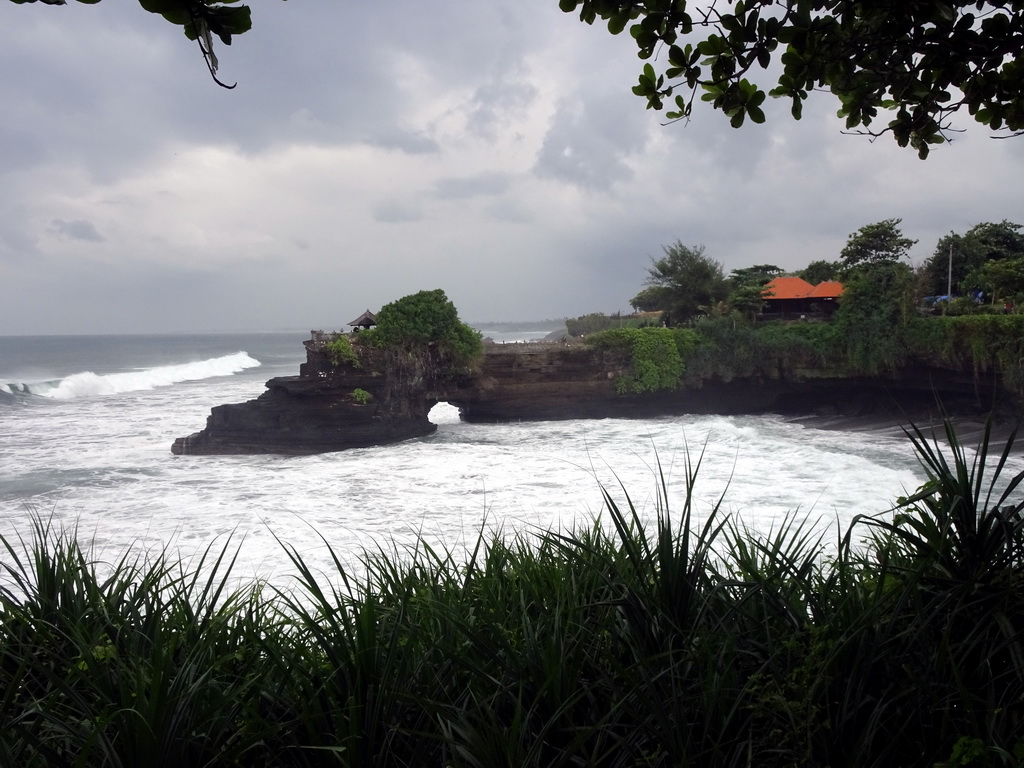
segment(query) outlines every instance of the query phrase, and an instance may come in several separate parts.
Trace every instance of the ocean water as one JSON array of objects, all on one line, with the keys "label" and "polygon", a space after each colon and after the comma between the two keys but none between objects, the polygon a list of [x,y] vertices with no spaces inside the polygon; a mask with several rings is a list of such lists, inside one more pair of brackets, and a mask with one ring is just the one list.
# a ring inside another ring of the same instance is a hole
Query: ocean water
[{"label": "ocean water", "polygon": [[[76,530],[102,560],[131,549],[170,550],[186,560],[212,546],[239,547],[238,575],[286,581],[291,572],[283,546],[295,547],[314,566],[331,570],[327,544],[355,568],[364,549],[414,546],[418,540],[458,550],[483,528],[524,531],[588,524],[602,513],[604,488],[621,504],[628,497],[646,520],[655,516],[659,476],[668,484],[670,508],[681,509],[688,469],[696,466],[696,514],[705,515],[717,501],[743,526],[766,532],[791,517],[822,530],[826,545],[859,514],[886,514],[896,497],[916,488],[925,478],[906,440],[876,433],[827,431],[773,417],[682,416],[640,420],[609,419],[481,425],[461,423],[456,408],[440,403],[431,413],[437,433],[395,445],[314,456],[175,457],[169,451],[174,438],[202,429],[212,406],[256,398],[270,377],[296,374],[305,354],[302,334],[0,338],[0,534],[11,541],[30,536],[33,515]],[[505,344],[537,334],[490,334]]]}]

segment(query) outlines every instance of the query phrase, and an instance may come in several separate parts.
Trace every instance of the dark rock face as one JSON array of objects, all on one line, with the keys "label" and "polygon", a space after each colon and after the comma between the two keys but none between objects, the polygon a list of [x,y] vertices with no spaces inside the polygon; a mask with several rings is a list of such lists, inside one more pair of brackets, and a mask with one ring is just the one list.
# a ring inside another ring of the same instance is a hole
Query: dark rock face
[{"label": "dark rock face", "polygon": [[306,379],[299,376],[275,378],[267,382],[268,390],[258,398],[244,403],[223,405],[213,408],[204,430],[174,441],[171,453],[193,455],[270,453],[300,455],[312,454],[391,443],[429,434],[437,428],[427,418],[430,407],[425,399],[420,407],[399,408],[397,414],[381,403],[360,404],[352,399],[353,386],[323,379]]},{"label": "dark rock face", "polygon": [[619,414],[630,407],[615,390],[615,379],[629,370],[628,356],[622,352],[594,349],[581,344],[534,343],[487,345],[479,373],[471,377],[449,385],[443,399],[460,408],[461,419],[471,422],[503,422],[523,420],[548,420],[607,417]]},{"label": "dark rock face", "polygon": [[274,378],[267,382],[267,391],[253,401],[214,407],[204,430],[174,441],[171,452],[181,455],[244,454],[269,453],[303,455],[392,443],[432,433],[437,428],[428,420],[429,409],[436,405],[440,364],[428,354],[419,356],[401,351],[366,349],[361,367],[332,365],[325,350],[328,337],[314,333],[305,343],[308,361],[301,366],[299,376]]},{"label": "dark rock face", "polygon": [[1003,388],[996,373],[979,374],[920,364],[886,377],[853,377],[821,368],[772,368],[770,374],[723,381],[715,379],[669,391],[624,396],[616,391],[616,379],[630,370],[627,352],[596,349],[577,343],[547,343],[488,345],[478,371],[452,379],[435,353],[362,348],[360,367],[332,364],[324,348],[330,336],[315,333],[306,343],[307,359],[298,376],[270,379],[266,393],[246,403],[214,407],[203,431],[174,441],[174,454],[309,454],[385,444],[430,434],[436,429],[427,416],[434,404],[444,400],[458,407],[463,420],[475,422],[653,416],[677,414],[739,414],[778,413],[793,416],[891,418],[895,423],[932,421],[939,416],[938,401],[950,415],[977,417],[1001,407],[1010,418],[1019,413],[1019,400]]},{"label": "dark rock face", "polygon": [[511,344],[488,348],[480,373],[438,398],[459,406],[462,419],[471,422],[491,422],[697,414],[729,415],[771,413],[798,416],[885,416],[930,419],[938,415],[937,401],[952,415],[984,415],[1001,403],[1012,411],[1016,400],[1001,388],[998,377],[945,369],[922,362],[890,376],[852,377],[839,370],[810,367],[767,366],[768,373],[728,380],[711,379],[670,391],[628,395],[617,393],[615,380],[630,369],[626,353],[593,349],[581,344]]}]

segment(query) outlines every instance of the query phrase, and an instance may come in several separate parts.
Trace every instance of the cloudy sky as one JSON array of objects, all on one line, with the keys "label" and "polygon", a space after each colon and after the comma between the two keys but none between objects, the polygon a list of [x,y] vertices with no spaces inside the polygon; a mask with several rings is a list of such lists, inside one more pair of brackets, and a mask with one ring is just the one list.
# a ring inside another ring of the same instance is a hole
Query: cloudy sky
[{"label": "cloudy sky", "polygon": [[339,328],[362,312],[417,290],[443,288],[469,322],[543,319],[628,309],[649,265],[667,243],[702,244],[727,270],[761,262],[797,270],[816,258],[835,259],[851,231],[879,219],[901,217],[904,235],[920,240],[912,255],[917,263],[931,255],[940,236],[985,221],[1024,221],[1023,140],[994,140],[974,125],[924,162],[886,137],[875,142],[842,134],[831,96],[813,98],[801,123],[789,119],[787,103],[770,104],[768,124],[732,130],[723,115],[698,107],[691,123],[670,125],[629,92],[641,67],[630,41],[559,12],[556,0],[331,2],[300,0],[254,4],[254,30],[219,48],[222,80],[239,83],[232,92],[213,85],[196,48],[176,28],[127,0],[66,7],[0,2],[0,334],[224,331]]}]

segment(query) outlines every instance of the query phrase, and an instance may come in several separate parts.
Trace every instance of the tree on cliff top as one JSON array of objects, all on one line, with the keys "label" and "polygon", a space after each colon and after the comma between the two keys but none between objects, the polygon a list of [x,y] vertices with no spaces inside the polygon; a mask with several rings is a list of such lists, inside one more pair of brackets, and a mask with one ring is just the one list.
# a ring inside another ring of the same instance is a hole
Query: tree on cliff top
[{"label": "tree on cliff top", "polygon": [[[991,291],[983,277],[987,264],[1009,260],[1012,264],[1024,259],[1024,236],[1021,225],[1004,220],[1000,223],[986,222],[978,224],[962,234],[952,232],[939,240],[933,255],[923,266],[921,270],[923,288],[927,295],[945,295],[951,281],[954,293],[965,293],[980,289]],[[987,271],[991,273],[995,267],[989,267]]]},{"label": "tree on cliff top", "polygon": [[843,282],[844,288],[836,315],[836,324],[840,337],[844,340],[848,361],[853,370],[872,374],[893,370],[905,360],[904,329],[914,316],[913,272],[908,264],[897,261],[885,261],[860,268],[847,275]]},{"label": "tree on cliff top", "polygon": [[808,266],[801,270],[798,270],[796,274],[811,284],[816,285],[822,282],[836,280],[841,271],[841,263],[820,259],[811,262]]},{"label": "tree on cliff top", "polygon": [[630,300],[631,306],[638,311],[665,311],[663,319],[666,325],[678,325],[699,313],[702,307],[709,307],[724,299],[729,291],[721,264],[707,256],[703,245],[688,247],[678,241],[671,246],[663,247],[664,255],[661,259],[653,259],[644,283],[647,287]]},{"label": "tree on cliff top", "polygon": [[376,328],[359,334],[359,340],[387,347],[423,347],[435,343],[451,354],[456,364],[466,364],[482,352],[482,342],[480,334],[460,320],[456,308],[442,289],[426,290],[402,298],[383,306],[376,315]]},{"label": "tree on cliff top", "polygon": [[[669,98],[676,108],[666,114],[671,119],[689,118],[696,95],[727,115],[735,128],[748,118],[757,124],[766,121],[762,106],[767,95],[790,99],[792,117],[800,119],[804,102],[812,91],[827,89],[838,99],[846,128],[873,136],[891,133],[900,146],[911,146],[924,159],[931,145],[947,141],[952,116],[963,109],[993,132],[1024,132],[1024,0],[920,0],[916,2],[866,2],[855,0],[729,0],[728,5],[670,0],[559,0],[563,12],[579,11],[581,21],[591,24],[600,17],[615,35],[628,27],[641,59],[662,58],[660,71],[645,63],[634,93],[648,99],[648,108],[661,109]],[[763,87],[747,78],[758,69],[769,70],[776,85]],[[891,119],[880,125],[874,121],[883,109]]]},{"label": "tree on cliff top", "polygon": [[844,270],[848,271],[862,266],[897,262],[908,254],[910,249],[918,241],[903,237],[899,225],[902,220],[897,218],[885,220],[864,226],[850,236],[840,255],[842,260]]}]

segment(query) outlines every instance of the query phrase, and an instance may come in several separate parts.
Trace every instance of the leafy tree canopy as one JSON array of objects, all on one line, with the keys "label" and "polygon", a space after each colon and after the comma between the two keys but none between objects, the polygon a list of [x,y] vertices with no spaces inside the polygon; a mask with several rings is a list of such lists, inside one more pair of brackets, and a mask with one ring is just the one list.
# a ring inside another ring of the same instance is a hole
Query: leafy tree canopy
[{"label": "leafy tree canopy", "polygon": [[864,265],[872,265],[897,262],[908,254],[909,250],[917,241],[903,237],[899,225],[902,219],[889,219],[861,227],[857,232],[850,235],[846,244],[840,254],[844,269],[848,270]]},{"label": "leafy tree canopy", "polygon": [[[727,3],[695,3],[684,0],[559,0],[564,12],[579,11],[580,19],[591,25],[600,17],[613,35],[628,29],[642,60],[658,56],[662,65],[645,64],[633,93],[648,99],[648,108],[662,109],[666,100],[675,106],[668,118],[689,118],[696,95],[729,117],[735,128],[748,118],[757,124],[766,121],[762,107],[767,95],[790,99],[793,118],[801,118],[803,104],[813,90],[829,90],[837,99],[847,129],[875,136],[890,132],[899,145],[913,147],[923,159],[931,145],[947,141],[952,116],[963,109],[993,132],[1024,132],[1024,3],[1019,0],[921,0],[913,2],[864,2],[860,0],[738,0]],[[769,70],[758,79],[778,79],[762,85],[752,79],[759,70]]]},{"label": "leafy tree canopy", "polygon": [[482,352],[482,343],[480,334],[460,320],[456,309],[443,290],[437,289],[409,295],[383,306],[376,315],[376,328],[359,334],[359,340],[390,347],[414,346],[422,347],[434,342],[451,354],[457,363],[467,363]]},{"label": "leafy tree canopy", "polygon": [[757,284],[762,285],[766,284],[776,277],[784,274],[785,270],[775,265],[769,264],[761,264],[732,270],[729,276],[730,283],[735,287]]},{"label": "leafy tree canopy", "polygon": [[[767,95],[790,99],[793,118],[800,119],[804,102],[812,91],[829,90],[837,99],[847,129],[873,136],[891,133],[900,146],[912,146],[923,159],[932,145],[947,141],[953,115],[964,109],[979,123],[1002,135],[1024,131],[1024,0],[918,0],[914,2],[865,2],[858,0],[732,0],[724,8],[715,3],[689,3],[685,0],[558,0],[563,12],[579,12],[581,20],[591,25],[600,17],[614,35],[628,28],[642,60],[665,51],[659,71],[646,62],[633,92],[647,99],[649,108],[662,109],[669,98],[675,108],[666,114],[671,119],[689,118],[696,95],[727,115],[733,127],[766,121],[763,105]],[[213,48],[214,36],[229,46],[233,36],[251,29],[251,9],[237,0],[139,0],[141,7],[183,28],[187,37],[198,42],[215,81],[218,64]],[[757,70],[770,70],[774,84],[761,85],[751,79]],[[38,0],[49,5],[65,5],[67,0]],[[21,5],[37,0],[10,0]],[[877,119],[882,110],[890,120]],[[92,5],[100,0],[77,0]]]},{"label": "leafy tree canopy", "polygon": [[[922,268],[922,286],[926,295],[946,295],[950,286],[954,292],[967,293],[978,290],[991,291],[991,275],[986,279],[980,272],[989,261],[1024,259],[1024,236],[1021,225],[1004,220],[999,223],[979,223],[963,234],[951,233],[938,241],[935,252]],[[952,261],[952,274],[950,280],[950,261]]]},{"label": "leafy tree canopy", "polygon": [[[140,5],[149,12],[158,14],[171,23],[182,27],[187,38],[197,42],[213,78],[221,86],[231,88],[217,79],[218,60],[214,52],[214,36],[225,45],[231,45],[232,37],[251,29],[251,13],[248,5],[239,5],[239,0],[139,0]],[[41,0],[45,5],[66,5],[66,0]],[[18,4],[32,3],[38,0],[10,0]],[[81,3],[96,4],[101,0],[77,0]]]},{"label": "leafy tree canopy", "polygon": [[1024,258],[1014,258],[994,259],[986,262],[968,276],[968,280],[979,286],[993,304],[998,300],[1019,303],[1024,296]]},{"label": "leafy tree canopy", "polygon": [[839,262],[834,262],[826,260],[817,260],[812,262],[805,268],[797,272],[797,275],[811,284],[816,285],[822,282],[837,280],[842,270],[842,264]]},{"label": "leafy tree canopy", "polygon": [[731,310],[736,312],[749,321],[753,321],[765,306],[765,292],[764,287],[770,280],[750,282],[733,287],[728,298],[728,304]]},{"label": "leafy tree canopy", "polygon": [[653,260],[644,284],[648,286],[629,301],[636,311],[665,310],[664,318],[666,325],[678,325],[725,298],[728,292],[722,265],[707,256],[703,245],[688,247],[678,241],[674,244],[663,248],[664,257]]},{"label": "leafy tree canopy", "polygon": [[892,260],[872,264],[867,268],[855,270],[844,279],[844,289],[836,316],[837,325],[847,345],[848,361],[855,369],[873,373],[883,369],[892,369],[902,360],[905,352],[900,341],[902,328],[908,324],[914,314],[913,273],[909,265]]},{"label": "leafy tree canopy", "polygon": [[738,314],[749,321],[753,321],[765,306],[764,295],[764,287],[774,278],[784,274],[785,270],[773,264],[761,264],[732,270],[728,278],[729,286],[729,291],[726,303],[727,310]]}]

